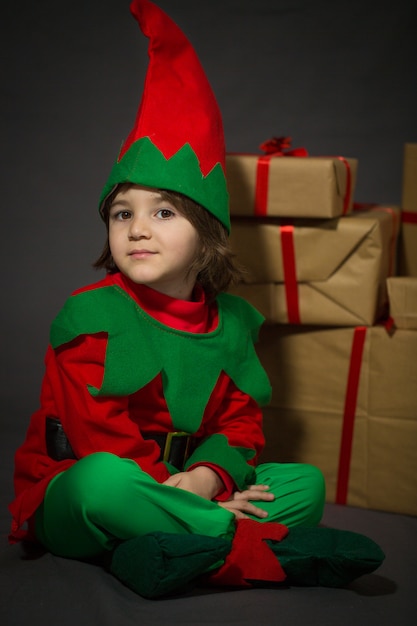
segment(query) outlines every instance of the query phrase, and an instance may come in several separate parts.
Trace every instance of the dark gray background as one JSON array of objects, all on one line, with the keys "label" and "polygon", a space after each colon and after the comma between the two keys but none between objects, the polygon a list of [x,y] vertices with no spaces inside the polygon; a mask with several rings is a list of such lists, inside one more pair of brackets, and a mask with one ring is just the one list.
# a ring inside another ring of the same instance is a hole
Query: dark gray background
[{"label": "dark gray background", "polygon": [[[22,436],[31,412],[37,405],[50,322],[72,290],[99,277],[89,266],[101,249],[105,232],[97,214],[97,199],[120,145],[133,125],[147,64],[147,43],[130,14],[127,0],[74,0],[70,2],[21,0],[2,7],[1,26],[2,63],[1,96],[2,181],[1,188],[2,207],[1,406],[2,436],[6,436],[11,421],[20,421]],[[160,4],[190,37],[208,74],[223,113],[227,147],[231,151],[257,151],[259,143],[273,135],[292,135],[294,146],[305,146],[312,155],[337,154],[359,158],[358,200],[400,204],[403,143],[417,140],[417,91],[416,87],[417,33],[416,2],[403,0],[333,2],[301,0],[161,0]]]}]

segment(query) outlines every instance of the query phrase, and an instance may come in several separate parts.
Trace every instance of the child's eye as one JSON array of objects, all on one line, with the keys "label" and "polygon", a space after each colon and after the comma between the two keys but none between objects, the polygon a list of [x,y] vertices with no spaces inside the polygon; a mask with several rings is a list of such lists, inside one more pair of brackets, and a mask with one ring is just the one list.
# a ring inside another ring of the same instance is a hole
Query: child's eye
[{"label": "child's eye", "polygon": [[156,214],[158,218],[163,219],[168,219],[174,216],[175,214],[173,210],[166,208],[162,208],[164,209],[159,209]]},{"label": "child's eye", "polygon": [[130,211],[125,210],[121,210],[116,212],[111,216],[113,220],[120,221],[126,220],[130,218],[132,216],[131,215]]}]

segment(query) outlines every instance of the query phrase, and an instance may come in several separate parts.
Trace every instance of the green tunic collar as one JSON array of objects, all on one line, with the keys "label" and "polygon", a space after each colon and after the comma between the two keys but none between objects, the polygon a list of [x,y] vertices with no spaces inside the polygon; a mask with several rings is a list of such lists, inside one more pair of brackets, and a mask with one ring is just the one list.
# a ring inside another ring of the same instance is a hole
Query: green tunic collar
[{"label": "green tunic collar", "polygon": [[217,328],[211,333],[196,334],[173,329],[159,322],[149,315],[119,286],[111,285],[82,292],[69,298],[65,305],[52,324],[50,338],[52,347],[56,348],[83,334],[107,333],[108,337],[103,383],[100,389],[89,386],[90,393],[94,396],[123,396],[132,394],[142,388],[158,375],[162,376],[164,394],[172,420],[174,429],[196,432],[201,424],[206,405],[222,370],[232,379],[238,388],[252,397],[261,405],[267,403],[270,397],[270,385],[266,374],[257,357],[254,346],[263,318],[254,308],[241,298],[228,294],[222,294],[218,297],[219,321]]}]

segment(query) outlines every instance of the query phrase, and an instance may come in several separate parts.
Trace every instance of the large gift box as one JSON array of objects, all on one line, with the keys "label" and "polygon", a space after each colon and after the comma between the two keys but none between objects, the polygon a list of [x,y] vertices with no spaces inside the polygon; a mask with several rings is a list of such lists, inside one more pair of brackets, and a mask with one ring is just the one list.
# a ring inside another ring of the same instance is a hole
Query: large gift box
[{"label": "large gift box", "polygon": [[417,330],[397,330],[391,335],[383,326],[347,328],[322,328],[273,325],[263,327],[260,337],[259,355],[270,377],[273,389],[272,402],[264,411],[264,426],[267,442],[261,461],[312,463],[321,469],[326,480],[327,501],[413,515],[417,513]]},{"label": "large gift box", "polygon": [[348,216],[326,220],[294,220],[291,225],[275,219],[234,218],[232,222],[231,244],[238,260],[248,271],[244,284],[239,285],[232,291],[245,298],[261,311],[268,322],[338,326],[371,325],[385,313],[387,305],[386,278],[395,272],[396,247],[399,228],[399,208],[378,206],[372,209],[357,211]]},{"label": "large gift box", "polygon": [[413,329],[417,330],[417,277],[405,276],[395,276],[387,278],[387,285],[389,301],[389,312],[392,322],[396,328],[405,329]]},{"label": "large gift box", "polygon": [[402,194],[402,225],[400,245],[400,255],[399,270],[400,274],[408,276],[417,276],[417,143],[409,143],[404,145],[403,171]]},{"label": "large gift box", "polygon": [[303,218],[330,218],[349,213],[352,207],[356,182],[358,161],[354,159],[339,157],[309,157],[242,154],[226,154],[226,174],[230,198],[230,210],[232,216],[262,216],[266,215]]}]

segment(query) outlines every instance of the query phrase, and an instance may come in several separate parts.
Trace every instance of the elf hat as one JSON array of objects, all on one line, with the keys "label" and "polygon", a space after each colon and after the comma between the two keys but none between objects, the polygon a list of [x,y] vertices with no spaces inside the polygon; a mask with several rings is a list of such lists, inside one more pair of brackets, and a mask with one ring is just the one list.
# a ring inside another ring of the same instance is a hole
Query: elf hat
[{"label": "elf hat", "polygon": [[222,119],[216,100],[204,71],[191,44],[174,22],[159,8],[148,0],[132,0],[130,7],[131,12],[138,22],[143,34],[149,38],[149,63],[142,98],[133,128],[121,149],[100,197],[100,212],[102,213],[104,201],[118,183],[131,183],[178,192],[187,196],[202,206],[218,219],[230,231],[230,223],[227,188],[225,174],[225,151]]}]

